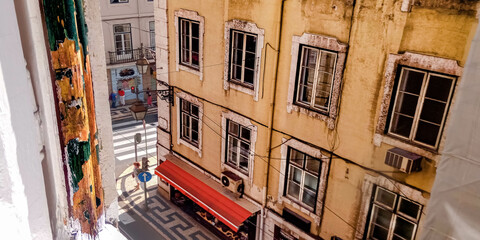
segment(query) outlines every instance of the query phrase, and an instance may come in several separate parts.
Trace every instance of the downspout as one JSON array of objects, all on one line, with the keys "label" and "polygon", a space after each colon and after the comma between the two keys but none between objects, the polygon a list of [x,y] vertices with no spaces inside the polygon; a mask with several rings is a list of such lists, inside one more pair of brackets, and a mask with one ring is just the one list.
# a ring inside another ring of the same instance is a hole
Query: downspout
[{"label": "downspout", "polygon": [[[269,180],[270,161],[271,157],[272,148],[273,126],[274,119],[275,113],[275,107],[277,84],[277,80],[279,65],[279,61],[282,38],[281,39],[282,34],[283,24],[284,8],[284,4],[286,0],[282,0],[280,12],[278,39],[277,54],[275,70],[274,75],[273,94],[271,104],[270,103],[271,109],[271,115],[268,128],[269,128],[268,137],[268,145],[267,165],[265,173],[265,181],[264,179],[265,184],[263,196],[261,218],[261,226],[262,226],[259,239],[263,239],[264,234],[265,230],[265,220],[266,214],[265,210],[267,205],[267,196]],[[265,72],[265,65],[264,70]]]}]

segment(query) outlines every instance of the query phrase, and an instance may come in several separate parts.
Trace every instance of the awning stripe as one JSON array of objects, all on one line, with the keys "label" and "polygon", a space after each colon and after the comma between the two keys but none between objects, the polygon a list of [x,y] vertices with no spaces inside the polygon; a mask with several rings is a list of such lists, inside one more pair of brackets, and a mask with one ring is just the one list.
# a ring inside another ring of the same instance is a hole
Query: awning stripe
[{"label": "awning stripe", "polygon": [[185,195],[195,202],[233,230],[238,231],[239,226],[249,217],[250,217],[252,213],[207,185],[171,162],[167,160],[155,169],[155,173]]}]

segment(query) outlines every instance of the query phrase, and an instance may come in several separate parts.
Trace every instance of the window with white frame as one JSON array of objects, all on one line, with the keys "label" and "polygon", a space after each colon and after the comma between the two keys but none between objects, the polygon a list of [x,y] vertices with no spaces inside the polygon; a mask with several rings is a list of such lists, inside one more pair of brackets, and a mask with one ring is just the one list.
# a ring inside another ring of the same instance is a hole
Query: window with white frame
[{"label": "window with white frame", "polygon": [[200,42],[199,37],[199,31],[200,23],[196,21],[188,20],[190,19],[179,18],[179,31],[180,57],[179,55],[180,64],[191,67],[197,69],[199,68],[199,46]]},{"label": "window with white frame", "polygon": [[436,148],[444,125],[456,78],[454,77],[425,70],[421,70],[407,67],[400,67],[395,96],[392,100],[392,109],[390,113],[390,121],[388,133],[409,141],[430,147]]},{"label": "window with white frame", "polygon": [[251,148],[251,129],[247,127],[237,123],[231,120],[227,120],[227,130],[226,147],[227,145],[226,154],[226,164],[227,164],[244,173],[248,175],[249,167],[249,159]]},{"label": "window with white frame", "polygon": [[130,24],[118,24],[113,26],[114,30],[114,34],[115,48],[117,55],[133,54],[132,53],[132,43],[131,28]]},{"label": "window with white frame", "polygon": [[337,53],[304,45],[301,44],[299,54],[299,65],[297,75],[297,82],[296,87],[297,87],[295,103],[301,105],[323,112],[328,113],[329,109],[334,77]]},{"label": "window with white frame", "polygon": [[231,29],[231,34],[230,67],[230,76],[229,80],[237,82],[247,86],[253,88],[255,75],[256,55],[257,36],[258,35]]},{"label": "window with white frame", "polygon": [[149,32],[150,42],[150,46],[154,51],[155,47],[155,26],[154,21],[150,21],[149,24]]},{"label": "window with white frame", "polygon": [[293,199],[306,206],[312,210],[315,209],[319,182],[319,178],[321,167],[321,161],[304,153],[292,148],[288,148],[288,163],[285,176],[286,176],[286,184],[285,195]]},{"label": "window with white frame", "polygon": [[406,198],[396,193],[387,190],[381,187],[376,186],[372,196],[370,215],[368,223],[367,222],[368,230],[366,236],[367,239],[378,240],[410,240],[414,239],[417,229],[419,220],[422,210],[422,205]]},{"label": "window with white frame", "polygon": [[199,139],[199,107],[183,99],[180,99],[180,107],[181,111],[180,124],[181,128],[180,129],[181,132],[180,137],[191,144],[198,147]]}]

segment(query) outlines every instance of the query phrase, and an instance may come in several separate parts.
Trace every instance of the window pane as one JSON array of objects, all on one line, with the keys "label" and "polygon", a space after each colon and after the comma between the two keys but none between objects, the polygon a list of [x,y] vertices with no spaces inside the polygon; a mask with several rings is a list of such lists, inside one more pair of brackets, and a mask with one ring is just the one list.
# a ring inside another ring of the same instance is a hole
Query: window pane
[{"label": "window pane", "polygon": [[237,159],[237,155],[238,155],[237,151],[238,145],[238,141],[236,138],[229,136],[228,139],[228,152],[227,161],[236,165]]},{"label": "window pane", "polygon": [[197,52],[198,54],[199,50],[199,39],[197,38],[192,38],[192,51]]},{"label": "window pane", "polygon": [[193,129],[191,130],[198,132],[198,126],[199,124],[198,119],[192,118],[191,117],[192,124],[191,128]]},{"label": "window pane", "polygon": [[399,92],[397,98],[395,108],[395,112],[397,112],[413,117],[415,114],[418,102],[419,97],[418,96],[406,93]]},{"label": "window pane", "polygon": [[305,173],[304,186],[305,188],[316,192],[317,188],[317,186],[318,178],[315,176],[308,173]]},{"label": "window pane", "polygon": [[244,39],[243,41],[244,34],[239,32],[234,32],[234,45],[233,47],[237,49],[243,49],[243,43]]},{"label": "window pane", "polygon": [[195,52],[192,52],[192,65],[198,66],[199,64],[199,54]]},{"label": "window pane", "polygon": [[242,127],[241,128],[241,138],[245,139],[246,140],[250,141],[250,138],[251,132],[248,128]]},{"label": "window pane", "polygon": [[250,53],[246,53],[245,58],[245,67],[253,70],[255,67],[255,54]]},{"label": "window pane", "polygon": [[290,148],[290,163],[296,164],[297,165],[302,168],[303,168],[303,166],[305,154],[294,149]]},{"label": "window pane", "polygon": [[287,194],[290,196],[291,196],[296,199],[299,199],[300,186],[296,183],[292,181],[289,181],[288,184]]},{"label": "window pane", "polygon": [[420,119],[431,122],[439,124],[441,124],[443,119],[444,112],[446,107],[446,103],[440,102],[433,100],[425,99],[423,104],[422,111],[420,117]]},{"label": "window pane", "polygon": [[248,171],[248,157],[246,157],[242,155],[240,157],[239,167],[244,170],[247,171]]},{"label": "window pane", "polygon": [[303,61],[302,66],[305,66],[312,69],[315,69],[316,65],[318,50],[308,48],[304,48],[303,57]]},{"label": "window pane", "polygon": [[240,149],[241,156],[248,158],[248,157],[250,153],[250,146],[249,144],[242,141],[241,140]]},{"label": "window pane", "polygon": [[241,74],[242,70],[241,66],[234,66],[234,72],[232,78],[233,79],[239,81],[241,81]]},{"label": "window pane", "polygon": [[199,24],[197,23],[192,22],[191,25],[192,29],[191,33],[192,31],[192,37],[199,38]]},{"label": "window pane", "polygon": [[440,100],[446,102],[448,99],[450,91],[452,86],[452,82],[453,80],[449,78],[445,78],[435,75],[430,75],[429,82],[427,88],[426,95],[424,95],[428,98],[432,98],[438,100]]},{"label": "window pane", "polygon": [[294,183],[300,184],[301,182],[302,174],[302,170],[299,169],[295,167],[291,166],[290,169],[290,178],[289,178],[290,180],[296,182]]},{"label": "window pane", "polygon": [[382,188],[378,187],[377,187],[375,199],[376,202],[381,203],[388,207],[392,209],[395,203],[396,195],[397,194],[388,191]]},{"label": "window pane", "polygon": [[243,57],[243,51],[241,50],[235,50],[234,52],[233,50],[234,56],[234,61],[233,63],[240,66],[242,65]]},{"label": "window pane", "polygon": [[413,118],[401,115],[395,113],[393,117],[391,129],[391,132],[395,133],[402,136],[409,138],[413,121]]},{"label": "window pane", "polygon": [[253,70],[245,69],[244,76],[244,83],[253,84],[254,80],[254,74]]},{"label": "window pane", "polygon": [[439,133],[440,127],[440,126],[425,122],[421,120],[420,120],[417,127],[417,131],[414,139],[417,141],[433,146],[435,146],[437,137]]},{"label": "window pane", "polygon": [[229,121],[229,133],[234,135],[237,136],[238,136],[239,132],[239,125],[236,123],[232,121]]},{"label": "window pane", "polygon": [[307,156],[306,165],[306,169],[311,172],[316,174],[317,175],[318,175],[320,168],[321,163],[318,159]]},{"label": "window pane", "polygon": [[410,217],[414,219],[417,219],[419,215],[420,209],[421,211],[421,207],[420,205],[406,199],[402,197],[401,199],[400,197],[400,202],[398,208],[398,212]]},{"label": "window pane", "polygon": [[383,240],[383,239],[387,240],[388,234],[388,229],[390,228],[390,224],[392,219],[392,213],[375,205],[373,205],[372,217],[370,225],[371,226],[370,237],[374,239],[376,239]]},{"label": "window pane", "polygon": [[408,221],[402,218],[398,217],[396,218],[396,222],[394,230],[394,235],[393,239],[409,239],[407,240],[413,239],[415,227],[415,224]]},{"label": "window pane", "polygon": [[247,39],[246,40],[246,51],[250,52],[255,53],[256,47],[256,37],[250,35],[246,35]]},{"label": "window pane", "polygon": [[316,192],[309,191],[308,189],[304,189],[304,191],[302,197],[302,202],[309,206],[313,208],[315,206],[315,202]]},{"label": "window pane", "polygon": [[319,71],[325,72],[328,73],[333,74],[335,63],[336,58],[336,54],[334,53],[326,52],[322,52],[322,53],[319,65]]},{"label": "window pane", "polygon": [[192,104],[191,107],[191,113],[193,116],[197,116],[198,118],[199,114],[199,110],[198,106]]},{"label": "window pane", "polygon": [[333,76],[333,75],[326,73],[318,73],[317,85],[316,90],[316,94],[315,105],[319,107],[328,108],[329,99],[331,88],[331,83]]},{"label": "window pane", "polygon": [[414,71],[407,69],[403,69],[403,73],[399,90],[419,95],[421,90],[422,85],[425,74],[424,72],[420,72]]}]

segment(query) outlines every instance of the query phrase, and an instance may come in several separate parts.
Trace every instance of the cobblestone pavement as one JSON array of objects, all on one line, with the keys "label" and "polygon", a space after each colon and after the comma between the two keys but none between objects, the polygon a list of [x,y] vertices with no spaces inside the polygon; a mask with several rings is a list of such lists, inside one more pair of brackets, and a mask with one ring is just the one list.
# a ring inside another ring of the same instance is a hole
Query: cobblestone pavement
[{"label": "cobblestone pavement", "polygon": [[[131,222],[133,218],[128,216],[134,213],[140,217],[140,219],[147,223],[156,231],[158,235],[147,239],[162,239],[175,240],[179,239],[192,240],[214,240],[218,238],[202,226],[196,221],[168,200],[157,194],[157,177],[154,175],[151,181],[148,182],[147,187],[148,200],[147,201],[149,208],[148,212],[144,210],[144,192],[142,188],[134,192],[130,191],[135,188],[136,183],[131,174],[133,167],[126,169],[117,180],[117,186],[119,197],[119,203],[121,207],[119,214],[125,218],[120,217],[121,225],[127,225]],[[152,175],[155,166],[150,167]]]},{"label": "cobblestone pavement", "polygon": [[[129,119],[133,118],[132,117],[132,115],[130,109],[129,109],[131,105],[127,105],[123,106],[118,106],[115,108],[110,108],[111,113],[112,121],[119,121]],[[148,107],[147,114],[147,115],[152,114],[156,114],[157,112],[157,107],[156,102],[153,102],[153,107]]]}]

